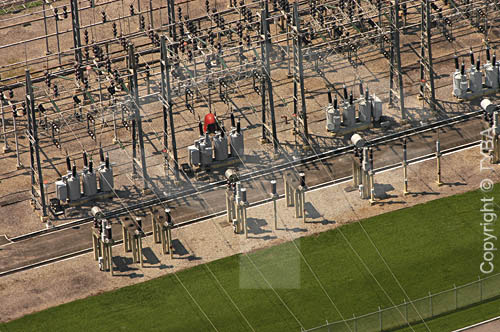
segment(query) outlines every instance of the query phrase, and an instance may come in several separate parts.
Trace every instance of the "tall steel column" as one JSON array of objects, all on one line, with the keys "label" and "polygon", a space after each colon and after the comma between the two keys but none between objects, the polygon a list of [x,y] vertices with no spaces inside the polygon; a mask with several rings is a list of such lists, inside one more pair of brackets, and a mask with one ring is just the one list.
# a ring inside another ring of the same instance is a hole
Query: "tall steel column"
[{"label": "tall steel column", "polygon": [[164,145],[167,154],[169,153],[168,149],[167,128],[167,114],[168,116],[168,121],[170,125],[170,133],[172,149],[172,153],[174,161],[174,174],[177,181],[179,178],[179,168],[175,134],[175,128],[173,120],[172,99],[170,81],[170,64],[169,62],[166,44],[166,40],[165,36],[161,36],[161,62],[161,94],[163,101],[163,113],[164,135]]},{"label": "tall steel column", "polygon": [[35,108],[34,97],[30,73],[29,70],[26,70],[26,107],[28,122],[28,129],[27,134],[29,143],[30,157],[31,190],[32,203],[35,209],[42,209],[42,216],[43,218],[47,217],[47,209],[45,197],[43,178],[42,169],[40,159],[40,151],[37,127],[36,113]]},{"label": "tall steel column", "polygon": [[130,75],[129,76],[130,95],[133,102],[131,106],[134,111],[134,113],[136,124],[139,141],[139,145],[141,157],[141,163],[143,178],[143,189],[146,190],[148,189],[148,178],[146,161],[145,156],[144,142],[141,117],[139,103],[139,91],[137,71],[134,48],[133,44],[130,44],[129,47],[128,58]]},{"label": "tall steel column", "polygon": [[[267,90],[269,106],[271,126],[272,137],[274,152],[277,153],[279,148],[279,143],[277,135],[277,131],[275,117],[274,103],[273,90],[271,76],[270,58],[271,48],[271,42],[269,38],[270,32],[269,28],[268,15],[268,4],[267,0],[266,0],[264,9],[261,13],[261,23],[263,36],[263,40],[264,47],[260,50],[263,52],[262,56],[264,61],[265,73],[264,71],[263,76],[267,83]],[[265,94],[265,91],[260,92]]]},{"label": "tall steel column", "polygon": [[420,97],[428,103],[431,110],[436,112],[436,103],[435,92],[434,77],[432,53],[431,40],[431,11],[430,6],[431,0],[421,0],[421,47],[420,70]]},{"label": "tall steel column", "polygon": [[82,63],[82,56],[81,45],[80,28],[79,15],[78,4],[78,0],[71,0],[71,10],[72,22],[73,38],[75,53],[75,60],[80,66]]},{"label": "tall steel column", "polygon": [[405,111],[404,96],[402,73],[401,57],[400,52],[400,26],[399,15],[400,11],[399,0],[394,0],[394,6],[391,10],[391,20],[390,24],[392,40],[390,54],[390,79],[389,102],[392,105],[396,105],[397,101],[395,100],[397,97],[402,119],[406,119],[407,116]]},{"label": "tall steel column", "polygon": [[[309,145],[309,138],[307,118],[306,105],[304,86],[303,64],[302,41],[303,36],[300,25],[300,19],[298,13],[298,8],[297,3],[294,3],[293,8],[293,15],[292,30],[294,35],[293,38],[293,72],[294,94],[294,106],[296,129],[301,126],[302,128],[301,132],[305,144]],[[301,108],[300,112],[297,111],[299,102],[300,102]],[[300,97],[297,95],[300,89]]]},{"label": "tall steel column", "polygon": [[169,26],[169,34],[171,38],[172,38],[175,42],[177,38],[176,34],[175,17],[175,0],[167,0],[167,22]]}]

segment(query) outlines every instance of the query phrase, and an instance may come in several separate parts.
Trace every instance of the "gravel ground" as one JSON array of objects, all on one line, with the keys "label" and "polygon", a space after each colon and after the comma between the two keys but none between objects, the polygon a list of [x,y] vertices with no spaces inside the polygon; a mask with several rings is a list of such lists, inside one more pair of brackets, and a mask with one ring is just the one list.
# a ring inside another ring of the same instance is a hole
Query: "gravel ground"
[{"label": "gravel ground", "polygon": [[[99,133],[96,141],[91,140],[83,129],[85,122],[71,126],[79,138],[75,140],[70,129],[65,127],[66,136],[61,150],[55,148],[47,137],[42,137],[44,178],[50,184],[50,197],[54,197],[54,181],[66,172],[64,162],[65,151],[69,152],[81,171],[81,155],[84,149],[96,156],[96,148],[101,142],[115,164],[115,183],[120,199],[100,205],[107,210],[114,209],[141,199],[152,198],[141,194],[142,181],[131,180],[131,160],[130,133],[121,127],[117,135],[126,148],[122,150],[118,144],[112,144],[112,131],[109,126]],[[0,206],[0,214],[7,216],[0,219],[0,233],[12,237],[46,227],[29,206],[29,157],[27,139],[20,135],[21,161],[25,168],[17,171],[15,152],[0,154],[0,202],[13,201],[8,205]],[[332,56],[324,69],[326,79],[339,90],[344,82],[349,86],[358,84],[360,80],[384,101],[384,114],[396,122],[402,120],[398,110],[387,106],[389,71],[388,63],[378,50],[373,50],[362,57],[364,65],[354,68],[341,56]],[[468,110],[468,104],[455,104],[450,92],[451,81],[448,74],[453,72],[453,51],[462,52],[464,45],[473,47],[476,52],[480,49],[482,36],[468,26],[455,31],[458,42],[451,44],[438,37],[433,41],[434,69],[438,76],[436,80],[437,97],[445,103],[446,109],[440,116],[451,116]],[[260,145],[260,97],[254,92],[249,78],[231,96],[240,110],[237,114],[242,119],[242,126],[245,130],[245,149],[249,157],[246,166],[252,169],[270,165],[278,161],[273,160],[270,145]],[[305,76],[309,127],[316,151],[321,151],[346,144],[346,138],[332,138],[325,130],[324,107],[327,102],[325,81],[307,69]],[[162,164],[161,145],[156,138],[162,127],[161,106],[157,101],[143,105],[145,144],[149,175],[160,192],[172,190],[172,185],[165,176]],[[419,39],[418,34],[410,33],[401,36],[406,105],[411,124],[417,124],[421,121],[429,121],[436,116],[422,108],[422,103],[416,99],[418,76],[417,55],[410,49],[417,47]],[[292,125],[290,120],[292,105],[290,97],[293,93],[293,85],[287,75],[287,70],[283,67],[272,71],[278,133],[284,152],[293,153],[297,146],[291,131]],[[196,128],[199,114],[202,118],[208,109],[200,99],[196,104],[196,112],[192,115],[183,105],[182,98],[175,98],[174,110],[180,163],[186,162],[187,148],[198,136]],[[0,66],[40,56],[45,52],[45,38],[27,44],[5,48],[0,51],[0,58],[4,59]],[[21,28],[0,30],[0,40],[3,45],[44,35],[44,24],[40,21]],[[80,17],[84,26],[100,20],[100,10],[105,10],[111,19],[127,14],[130,1],[113,3],[98,9],[82,11]],[[16,14],[4,15],[0,20],[0,27],[41,17],[41,6]],[[100,40],[111,35],[111,23],[89,31],[91,39]],[[197,0],[189,5],[182,5],[184,12],[190,11],[191,18],[203,13],[205,1]],[[119,23],[119,31],[136,31],[138,16]],[[228,107],[214,94],[214,108],[219,116],[227,116]],[[72,96],[74,85],[67,80],[55,79],[67,96]],[[68,50],[72,44],[71,32],[61,36],[61,50]],[[32,70],[57,65],[57,57],[53,57],[46,63],[30,66]],[[90,208],[86,206],[60,223],[87,215]],[[71,31],[71,19],[59,20],[59,31]],[[364,137],[379,136],[388,132],[379,129],[363,132]],[[154,20],[157,27],[166,20],[166,10],[162,15],[156,12]],[[48,33],[55,33],[55,22],[52,15],[48,22]],[[55,36],[48,39],[50,49],[53,53],[57,48]],[[15,91],[15,100],[25,97],[21,88]],[[68,5],[69,0],[53,2],[53,6]],[[491,31],[492,43],[497,39],[497,27]],[[227,1],[210,2],[218,5],[219,9],[227,5]],[[74,57],[69,51],[63,58],[63,63]],[[163,1],[153,0],[153,7],[165,5]],[[15,145],[11,134],[9,138],[11,149]],[[403,129],[399,123],[390,130]],[[41,90],[46,88],[44,84],[36,84]],[[21,128],[25,126],[25,120],[19,120]],[[143,97],[145,88],[144,84],[140,86]],[[8,122],[7,130],[11,129],[12,123]],[[21,75],[25,69],[18,67]],[[153,57],[140,60],[152,61]],[[7,118],[11,116],[7,106]],[[356,98],[358,87],[354,87]],[[37,101],[46,100],[40,97]]]},{"label": "gravel ground", "polygon": [[114,247],[114,262],[118,267],[114,277],[107,273],[98,272],[97,264],[93,259],[93,254],[88,254],[35,269],[10,275],[0,279],[0,294],[3,304],[0,308],[0,321],[5,322],[46,308],[155,278],[187,268],[238,253],[251,251],[285,242],[300,237],[322,232],[350,222],[435,199],[478,189],[481,179],[488,178],[495,182],[500,182],[499,167],[494,165],[492,171],[480,171],[480,157],[478,147],[461,152],[444,156],[442,160],[442,172],[444,185],[440,187],[435,184],[435,160],[429,160],[409,166],[409,189],[412,194],[402,196],[402,170],[398,169],[376,174],[375,179],[378,194],[385,193],[386,198],[378,200],[378,204],[372,206],[366,201],[360,200],[357,191],[345,192],[352,183],[345,183],[311,191],[306,194],[306,209],[309,223],[304,224],[301,219],[293,218],[293,208],[286,208],[284,199],[278,201],[279,218],[277,231],[273,228],[272,206],[268,204],[250,208],[248,212],[248,220],[250,229],[248,241],[241,235],[235,235],[224,217],[216,218],[173,231],[175,250],[174,259],[162,255],[160,246],[152,243],[150,236],[143,241],[145,260],[144,269],[137,264],[131,264],[130,254],[124,254],[122,246]]}]

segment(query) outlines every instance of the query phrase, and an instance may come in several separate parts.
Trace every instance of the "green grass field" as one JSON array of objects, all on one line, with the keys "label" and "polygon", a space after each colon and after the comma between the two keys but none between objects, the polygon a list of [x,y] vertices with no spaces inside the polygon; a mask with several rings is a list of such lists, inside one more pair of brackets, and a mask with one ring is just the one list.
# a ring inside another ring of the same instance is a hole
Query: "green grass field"
[{"label": "green grass field", "polygon": [[[385,264],[358,223],[256,252],[246,256],[237,255],[157,279],[45,310],[0,326],[1,331],[154,331],[207,331],[216,329],[222,331],[300,331],[301,326],[308,328],[341,319],[339,312],[346,318],[357,316],[402,302],[406,296],[389,270],[394,273],[409,298],[417,298],[475,280],[481,275],[479,268],[482,258],[482,236],[481,192],[477,191],[438,200],[363,220],[362,224],[385,260]],[[456,314],[429,321],[433,331],[443,331],[469,324],[467,316]],[[497,300],[469,310],[472,323],[500,314],[500,307]],[[491,195],[499,198],[500,185],[496,185]],[[495,258],[494,264],[500,267],[500,260]]]}]

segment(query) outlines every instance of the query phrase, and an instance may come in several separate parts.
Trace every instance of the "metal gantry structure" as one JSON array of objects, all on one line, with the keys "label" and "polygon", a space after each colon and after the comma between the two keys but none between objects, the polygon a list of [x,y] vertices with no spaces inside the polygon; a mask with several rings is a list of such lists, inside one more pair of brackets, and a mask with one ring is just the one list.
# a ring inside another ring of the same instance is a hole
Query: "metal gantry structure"
[{"label": "metal gantry structure", "polygon": [[432,111],[436,111],[436,96],[434,80],[434,74],[432,53],[431,30],[432,21],[431,10],[431,0],[421,0],[421,27],[420,36],[421,40],[420,47],[421,45],[420,64],[420,97],[427,102]]},{"label": "metal gantry structure", "polygon": [[390,75],[389,98],[389,105],[398,106],[400,110],[402,119],[406,120],[407,118],[405,110],[404,95],[404,90],[402,72],[400,38],[400,30],[401,26],[400,21],[400,9],[399,0],[394,0],[394,5],[390,13],[391,46],[390,49]]},{"label": "metal gantry structure", "polygon": [[[321,67],[335,67],[336,60],[348,58],[355,73],[361,56],[374,50],[381,53],[389,68],[388,102],[399,108],[402,120],[406,118],[401,39],[406,30],[420,27],[420,95],[434,111],[438,103],[435,92],[432,47],[433,39],[440,38],[439,28],[447,26],[441,33],[449,35],[452,26],[471,25],[486,36],[491,27],[489,20],[500,12],[497,2],[468,1],[396,0],[387,3],[379,0],[309,0],[290,3],[286,0],[261,1],[257,2],[230,1],[230,6],[222,10],[213,9],[206,0],[206,13],[194,18],[183,12],[190,0],[177,3],[173,0],[145,10],[131,4],[128,15],[123,10],[106,14],[107,5],[121,5],[115,0],[99,3],[92,1],[88,7],[77,0],[70,0],[70,14],[65,5],[45,6],[32,18],[24,14],[10,25],[8,18],[1,22],[0,29],[15,29],[24,24],[40,24],[41,36],[0,46],[0,53],[25,49],[25,58],[0,67],[0,89],[3,93],[24,87],[31,162],[32,196],[35,205],[47,214],[40,156],[41,142],[52,141],[59,149],[77,138],[81,146],[87,133],[92,139],[90,145],[96,145],[96,121],[104,128],[112,120],[115,133],[120,126],[131,130],[133,173],[139,164],[144,190],[149,188],[142,119],[148,114],[142,107],[144,96],[157,100],[164,125],[160,128],[166,174],[172,168],[175,179],[179,180],[179,161],[173,111],[185,105],[196,119],[196,99],[212,110],[212,90],[218,87],[222,101],[235,113],[239,107],[231,95],[232,90],[241,94],[241,86],[257,74],[261,106],[262,142],[271,142],[276,154],[281,150],[277,127],[275,99],[282,98],[273,86],[272,72],[288,61],[293,87],[293,120],[296,137],[302,137],[302,147],[311,143],[308,121],[305,81],[308,73],[316,72],[327,81]],[[30,45],[42,45],[50,52],[49,39],[57,39],[58,51],[49,54],[28,56]],[[60,23],[61,30],[51,33],[46,26],[51,17]],[[2,100],[2,136],[7,136],[5,113],[7,108]],[[5,74],[21,67],[30,67],[26,75]],[[109,31],[112,26],[112,33],[107,33],[99,40],[95,32],[98,28]],[[71,30],[64,28],[64,18],[71,14]],[[159,82],[159,92],[150,93],[150,83]],[[72,35],[72,45],[64,44],[66,34]],[[9,98],[9,106],[22,104]],[[94,18],[101,9],[101,21]],[[137,144],[141,155],[137,160]],[[154,23],[154,14],[161,20]]]}]

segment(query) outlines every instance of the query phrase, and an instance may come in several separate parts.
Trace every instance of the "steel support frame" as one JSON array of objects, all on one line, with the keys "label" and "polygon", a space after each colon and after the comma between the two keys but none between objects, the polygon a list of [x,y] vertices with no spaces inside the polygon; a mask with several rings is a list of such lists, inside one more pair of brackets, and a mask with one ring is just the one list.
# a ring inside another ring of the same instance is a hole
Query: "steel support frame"
[{"label": "steel support frame", "polygon": [[[294,102],[294,123],[295,131],[299,130],[299,132],[303,138],[304,143],[308,146],[310,145],[309,138],[306,104],[304,86],[303,60],[302,43],[302,31],[300,25],[300,20],[298,12],[298,4],[294,2],[293,9],[292,31],[294,32],[293,39],[293,74],[294,94],[293,98]],[[299,99],[301,108],[299,113],[298,110]],[[299,98],[298,93],[300,93],[300,98]]]},{"label": "steel support frame", "polygon": [[83,71],[81,67],[83,61],[82,56],[81,44],[80,27],[79,13],[78,4],[78,0],[71,0],[71,14],[72,20],[73,40],[75,56],[75,60],[78,65],[80,65],[80,76],[83,81]]},{"label": "steel support frame", "polygon": [[430,107],[431,111],[436,112],[436,102],[433,65],[431,37],[431,24],[432,20],[431,13],[430,4],[432,0],[421,0],[421,47],[420,70],[420,96]]},{"label": "steel support frame", "polygon": [[390,64],[390,79],[389,100],[389,104],[395,106],[396,104],[395,99],[398,98],[398,104],[401,114],[402,119],[404,120],[408,117],[405,111],[404,94],[402,71],[400,43],[400,21],[399,17],[400,11],[399,0],[395,0],[393,8],[391,10],[391,20],[390,25],[391,31],[391,35]]},{"label": "steel support frame", "polygon": [[[270,31],[269,27],[268,16],[269,13],[268,8],[268,1],[266,0],[264,9],[261,13],[261,32],[263,40],[261,43],[261,48],[263,71],[262,75],[267,87],[267,92],[268,98],[271,127],[272,141],[275,154],[279,149],[279,141],[277,135],[274,104],[273,89],[271,75],[270,57],[271,55],[271,42],[269,38]],[[262,138],[265,139],[266,122],[266,118],[265,114],[266,110],[266,97],[265,99],[266,92],[263,88],[261,92],[262,96],[262,115],[263,127]]]},{"label": "steel support frame", "polygon": [[172,150],[172,154],[174,161],[174,175],[176,180],[179,180],[179,167],[176,143],[175,129],[173,117],[172,97],[170,77],[170,72],[171,68],[168,56],[168,50],[166,44],[166,40],[165,36],[161,36],[160,42],[161,52],[161,93],[163,108],[163,123],[164,135],[163,140],[166,151],[166,162],[168,162],[168,138],[167,115],[168,117],[168,123],[170,126],[170,134]]},{"label": "steel support frame", "polygon": [[30,159],[31,191],[31,197],[34,209],[40,208],[42,212],[42,218],[48,217],[47,210],[44,187],[42,169],[40,159],[40,152],[36,114],[34,97],[32,84],[29,70],[26,70],[26,107],[28,123],[28,129],[27,134],[29,143]]},{"label": "steel support frame", "polygon": [[[139,146],[141,158],[141,163],[143,182],[143,190],[148,190],[148,178],[146,161],[145,157],[144,140],[142,127],[142,123],[140,111],[139,96],[139,91],[137,71],[137,65],[135,59],[135,53],[133,44],[130,44],[128,57],[129,69],[131,74],[129,77],[130,98],[132,99],[131,107],[134,113],[134,118],[136,122],[137,133],[139,140]],[[134,159],[133,162],[137,162]]]}]

